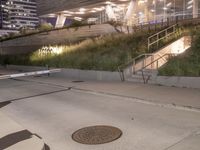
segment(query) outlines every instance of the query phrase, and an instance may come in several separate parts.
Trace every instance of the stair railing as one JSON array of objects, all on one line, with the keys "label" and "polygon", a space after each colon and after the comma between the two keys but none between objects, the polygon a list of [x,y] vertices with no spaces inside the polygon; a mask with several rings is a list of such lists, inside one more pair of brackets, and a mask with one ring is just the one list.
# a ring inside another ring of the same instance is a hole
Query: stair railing
[{"label": "stair railing", "polygon": [[169,59],[175,56],[176,56],[176,54],[168,53],[165,54],[161,56],[155,60],[144,66],[140,71],[142,72],[142,76],[144,83],[144,84],[148,83],[149,79],[150,79],[151,75],[148,75],[147,78],[144,74],[144,70],[150,66],[155,66],[156,63],[156,67],[150,68],[153,70],[158,70],[161,66],[165,64],[166,63],[159,64],[160,60],[163,60],[167,62]]},{"label": "stair railing", "polygon": [[142,64],[143,65],[139,68],[143,68],[146,64],[146,59],[149,57],[153,57],[154,54],[150,54],[146,53],[147,54],[142,54],[136,57],[130,61],[126,64],[124,66],[124,64],[118,67],[118,71],[120,75],[121,81],[125,81],[124,71],[125,67],[132,66],[131,70],[131,74],[134,74],[138,71],[136,66],[138,62],[141,62]]},{"label": "stair railing", "polygon": [[156,44],[158,50],[159,46],[159,43],[161,40],[169,38],[171,36],[176,34],[177,30],[176,31],[177,24],[176,24],[174,25],[173,25],[153,35],[149,37],[148,38],[148,51],[150,51],[151,46],[155,45]]},{"label": "stair railing", "polygon": [[132,65],[133,63],[132,68],[132,73],[134,74],[138,71],[137,68],[136,64],[139,62],[142,62],[142,68],[146,65],[147,61],[146,61],[148,57],[152,57],[150,58],[153,59],[154,54],[150,54],[146,53],[147,54],[142,54],[133,59],[133,61]]},{"label": "stair railing", "polygon": [[168,59],[174,56],[176,56],[176,54],[168,53],[165,54],[161,56],[155,60],[144,66],[141,70],[143,70],[150,66],[155,66],[154,63],[155,65],[156,63],[156,67],[151,68],[156,70],[159,69],[161,65],[163,65],[162,63],[160,66],[160,62],[159,64],[160,60],[164,60],[164,58],[167,63]]},{"label": "stair railing", "polygon": [[[189,19],[177,20],[176,23],[178,24],[175,24],[153,35],[148,38],[148,50],[150,51],[151,46],[155,44],[155,43],[157,44],[157,48],[159,48],[159,43],[162,39],[166,39],[177,32],[176,26],[177,27],[179,25],[184,25],[192,23],[193,24],[200,24],[200,18],[191,18],[193,19]],[[136,66],[139,60],[141,59],[142,59],[142,63],[143,64],[141,68],[145,68],[151,66],[149,65],[153,65],[153,60],[150,64],[146,65],[146,60],[147,58],[151,56],[151,59],[154,60],[154,58],[155,54],[150,53],[148,54],[149,53],[140,55],[132,60],[128,63],[124,65],[119,66],[118,68],[119,74],[120,72],[120,77],[122,81],[125,81],[124,70],[128,65],[129,67],[131,63],[132,65],[132,72],[133,74],[142,69],[137,70]],[[164,56],[160,56],[162,57],[158,58],[159,60],[155,60],[154,63],[157,61],[157,66],[159,65],[159,62],[158,62],[160,59],[164,59]],[[161,37],[160,38],[160,34],[161,34],[163,33],[166,35]],[[152,41],[151,40],[156,37],[156,40]],[[143,60],[142,58],[146,57]],[[163,55],[167,55],[169,54],[165,54]],[[173,30],[170,32],[168,31]],[[173,54],[170,55],[173,56]]]}]

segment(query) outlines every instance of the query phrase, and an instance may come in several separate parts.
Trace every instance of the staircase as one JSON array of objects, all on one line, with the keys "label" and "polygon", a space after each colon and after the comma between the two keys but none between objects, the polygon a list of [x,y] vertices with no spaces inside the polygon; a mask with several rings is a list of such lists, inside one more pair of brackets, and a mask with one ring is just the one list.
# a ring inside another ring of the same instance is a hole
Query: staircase
[{"label": "staircase", "polygon": [[[142,55],[139,57],[137,58],[144,57],[138,61],[135,59],[133,64],[125,69],[124,72],[125,77],[124,78],[126,81],[142,83],[146,83],[144,84],[151,82],[152,78],[156,76],[158,71],[157,70],[168,62],[168,60],[176,54],[168,53],[166,53],[162,55],[160,55],[160,53],[162,50],[159,51],[153,54],[146,54]],[[143,56],[146,55],[145,57]]]},{"label": "staircase", "polygon": [[128,80],[125,81],[140,83],[146,83],[144,84],[151,82],[153,76],[157,74],[157,71],[156,70],[144,69],[139,71],[138,71],[134,74],[132,74],[132,76],[126,79]]},{"label": "staircase", "polygon": [[[183,36],[177,40],[153,53],[149,53],[140,55],[132,60],[127,66],[123,68],[119,67],[119,70],[122,81],[128,81],[133,82],[142,83],[146,84],[151,82],[151,81],[157,74],[157,70],[161,67],[167,63],[170,58],[176,56],[185,51],[191,47],[191,37],[187,36]],[[148,48],[150,51],[151,46],[155,45],[153,44],[159,45],[159,43],[162,39],[166,39],[172,36],[176,36],[176,27],[174,24],[173,26],[169,27],[164,30],[157,33],[148,38]],[[153,39],[153,40],[150,39],[154,38]]]}]

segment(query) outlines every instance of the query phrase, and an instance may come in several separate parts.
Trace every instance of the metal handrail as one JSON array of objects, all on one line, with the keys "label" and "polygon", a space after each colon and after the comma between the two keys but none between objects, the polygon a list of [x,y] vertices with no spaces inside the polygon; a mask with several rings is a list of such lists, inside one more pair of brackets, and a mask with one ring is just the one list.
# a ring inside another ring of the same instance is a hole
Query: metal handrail
[{"label": "metal handrail", "polygon": [[[161,59],[162,59],[166,56],[174,56],[176,54],[167,53],[163,55],[158,58],[145,66],[141,69],[142,71],[156,62],[157,62]],[[159,65],[158,64],[156,65],[157,67],[156,66],[157,70]]]},{"label": "metal handrail", "polygon": [[145,53],[147,54],[142,54],[137,57],[133,59],[133,66],[132,71],[133,69],[133,74],[137,73],[136,72],[136,67],[135,69],[136,65],[136,62],[143,57],[145,57],[145,59],[143,59],[143,64],[144,66],[144,61],[145,61],[147,57],[152,56],[154,56],[154,54],[150,53],[152,54]]},{"label": "metal handrail", "polygon": [[[176,28],[177,24],[175,24],[171,26],[153,35],[149,37],[148,38],[148,51],[150,51],[150,47],[155,44],[157,43],[157,49],[159,45],[159,43],[160,41],[167,38],[172,35],[176,33]],[[156,40],[152,42],[151,41],[152,38],[155,38],[156,36]],[[159,36],[163,33],[166,34],[162,37]],[[173,31],[172,32],[168,32],[171,28]]]},{"label": "metal handrail", "polygon": [[120,72],[120,77],[121,81],[124,81],[125,79],[123,70],[125,67],[125,66],[129,66],[127,65],[132,64],[133,65],[132,69],[132,73],[136,74],[134,73],[136,72],[135,68],[136,62],[143,57],[151,56],[155,54],[151,54],[145,53],[147,54],[142,54],[136,57],[130,61],[126,64],[124,65],[124,64],[119,66],[118,69],[119,74]]},{"label": "metal handrail", "polygon": [[143,80],[144,84],[148,83],[149,79],[150,79],[151,75],[148,75],[147,78],[145,78],[144,71],[146,68],[150,66],[156,62],[157,62],[157,66],[156,64],[157,70],[159,66],[158,62],[159,64],[159,60],[163,59],[165,56],[172,56],[176,55],[174,54],[167,53],[163,55],[158,58],[147,65],[145,66],[141,69],[142,75]]},{"label": "metal handrail", "polygon": [[[190,13],[192,12],[184,11],[178,11],[180,12],[176,12],[175,14],[173,13],[174,14],[169,14],[165,19],[163,15],[156,15],[154,20],[150,20],[145,22],[137,23],[132,23],[132,26],[138,26],[150,24],[155,23],[157,24],[158,22],[163,23],[168,23],[173,22],[171,20],[173,20],[174,23],[175,22],[183,20],[190,18],[190,19],[194,19],[192,14]],[[198,14],[193,14],[199,16],[200,14],[200,13],[196,13]],[[135,20],[138,20],[136,17]],[[170,22],[167,22],[169,21],[171,21]],[[124,23],[125,25],[125,22]]]},{"label": "metal handrail", "polygon": [[161,33],[166,30],[170,29],[175,26],[177,26],[177,24],[175,24],[171,26],[161,31],[160,31],[153,35],[148,38],[150,38],[154,37],[156,35]]},{"label": "metal handrail", "polygon": [[[124,71],[123,73],[124,68],[132,63],[132,64],[136,64],[136,61],[140,58],[144,57],[144,55],[148,55],[151,56],[154,54],[142,54],[140,55],[128,62],[128,63],[124,65],[124,64],[119,66],[118,69],[118,70],[120,74],[120,76],[123,82],[125,80]],[[190,22],[195,23],[197,22],[200,23],[200,17],[197,18],[191,18],[187,19],[187,18],[180,20],[175,20],[176,24],[172,25],[175,26],[180,25],[184,25],[186,23],[192,23]],[[151,62],[150,66],[152,64]],[[132,72],[135,73],[135,71]],[[133,69],[134,71],[134,66]],[[178,21],[180,22],[177,22]]]},{"label": "metal handrail", "polygon": [[146,53],[144,54],[142,54],[132,59],[127,63],[119,66],[118,69],[118,70],[122,70],[120,69],[125,67],[123,66],[129,66],[127,65],[132,64],[138,60],[146,55],[146,56],[150,56],[154,54],[150,54]]}]

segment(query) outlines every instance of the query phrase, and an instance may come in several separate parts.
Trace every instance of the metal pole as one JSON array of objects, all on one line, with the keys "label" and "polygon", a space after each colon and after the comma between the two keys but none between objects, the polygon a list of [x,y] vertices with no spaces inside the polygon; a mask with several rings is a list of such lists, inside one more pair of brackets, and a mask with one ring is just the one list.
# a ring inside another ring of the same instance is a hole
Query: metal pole
[{"label": "metal pole", "polygon": [[159,34],[157,34],[157,50],[159,46]]},{"label": "metal pole", "polygon": [[176,20],[176,1],[174,0],[174,16]]},{"label": "metal pole", "polygon": [[156,6],[157,1],[155,0],[154,1],[154,12],[155,10],[154,15],[154,23],[156,23],[156,19],[157,11],[157,7],[156,9],[157,5]]},{"label": "metal pole", "polygon": [[163,6],[164,12],[164,23],[166,20],[166,0],[162,1],[164,2],[164,8]]},{"label": "metal pole", "polygon": [[186,2],[187,1],[183,0],[183,19],[185,19],[185,10]]}]

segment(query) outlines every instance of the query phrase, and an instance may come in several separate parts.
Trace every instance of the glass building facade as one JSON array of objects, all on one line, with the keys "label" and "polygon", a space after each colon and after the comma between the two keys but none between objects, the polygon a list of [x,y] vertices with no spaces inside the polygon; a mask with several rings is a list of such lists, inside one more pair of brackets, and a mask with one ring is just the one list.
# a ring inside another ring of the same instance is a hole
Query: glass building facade
[{"label": "glass building facade", "polygon": [[102,0],[62,0],[58,1],[52,0],[38,0],[38,5],[39,15],[44,18],[57,18],[56,24],[60,27],[65,24],[65,19],[86,20],[92,21],[96,23],[102,23],[106,22],[110,20],[119,21],[124,23],[128,25],[134,25],[147,23],[153,23],[157,22],[166,21],[169,19],[173,20],[178,19],[196,18],[200,16],[200,4],[199,0],[108,0],[110,1]]},{"label": "glass building facade", "polygon": [[37,16],[37,5],[35,0],[0,0],[1,6],[1,23],[0,27],[4,29],[19,29],[22,27],[35,28],[38,24],[39,20]]},{"label": "glass building facade", "polygon": [[3,28],[8,28],[10,24],[9,17],[9,13],[8,0],[0,0],[0,7],[1,5],[0,10],[0,26],[1,30]]}]

